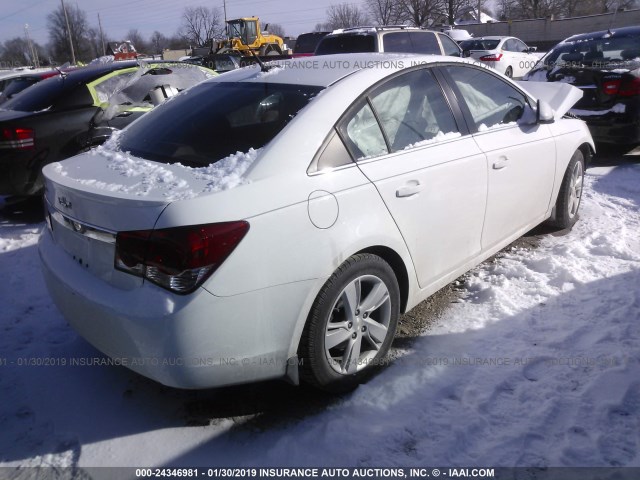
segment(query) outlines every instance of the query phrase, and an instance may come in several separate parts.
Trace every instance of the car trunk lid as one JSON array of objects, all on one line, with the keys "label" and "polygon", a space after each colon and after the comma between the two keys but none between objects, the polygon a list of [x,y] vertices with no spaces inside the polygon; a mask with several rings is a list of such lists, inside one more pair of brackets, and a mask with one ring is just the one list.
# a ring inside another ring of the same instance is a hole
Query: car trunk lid
[{"label": "car trunk lid", "polygon": [[47,165],[43,170],[45,181],[45,202],[47,209],[47,222],[54,241],[83,268],[113,285],[127,289],[140,285],[143,279],[119,271],[114,268],[116,236],[119,232],[149,230],[153,229],[160,215],[169,204],[175,201],[212,193],[219,187],[203,169],[191,169],[177,164],[169,165],[136,158],[125,153],[111,151],[105,148],[100,148],[59,163]]}]

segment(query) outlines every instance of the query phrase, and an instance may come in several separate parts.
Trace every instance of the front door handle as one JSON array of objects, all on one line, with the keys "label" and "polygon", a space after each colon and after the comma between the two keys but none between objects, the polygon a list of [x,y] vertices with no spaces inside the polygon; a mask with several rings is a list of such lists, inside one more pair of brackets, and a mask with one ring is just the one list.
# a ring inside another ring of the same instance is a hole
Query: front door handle
[{"label": "front door handle", "polygon": [[498,170],[505,168],[508,164],[508,158],[503,156],[493,163],[493,169]]},{"label": "front door handle", "polygon": [[422,189],[422,185],[417,180],[413,180],[408,182],[403,186],[396,190],[396,197],[398,198],[409,197],[419,193]]}]

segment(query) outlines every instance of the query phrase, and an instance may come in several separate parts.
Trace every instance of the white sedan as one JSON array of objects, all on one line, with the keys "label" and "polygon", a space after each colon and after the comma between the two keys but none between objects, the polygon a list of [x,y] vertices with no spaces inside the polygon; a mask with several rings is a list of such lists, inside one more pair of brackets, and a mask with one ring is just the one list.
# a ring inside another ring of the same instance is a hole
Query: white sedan
[{"label": "white sedan", "polygon": [[463,55],[470,57],[487,65],[512,78],[521,78],[533,68],[539,60],[539,56],[535,54],[536,48],[527,46],[523,41],[515,37],[501,36],[487,36],[483,37],[470,39],[460,42],[460,46],[463,51]]},{"label": "white sedan", "polygon": [[584,122],[562,116],[582,93],[571,85],[548,83],[519,85],[481,65],[452,57],[363,54],[322,58],[318,63],[302,59],[265,68],[247,68],[231,72],[187,90],[130,125],[106,146],[44,168],[48,225],[38,245],[48,289],[60,310],[79,334],[115,361],[164,384],[184,388],[203,388],[283,377],[337,392],[355,387],[382,363],[395,334],[398,316],[546,219],[565,229],[577,221],[584,169],[594,147]]}]

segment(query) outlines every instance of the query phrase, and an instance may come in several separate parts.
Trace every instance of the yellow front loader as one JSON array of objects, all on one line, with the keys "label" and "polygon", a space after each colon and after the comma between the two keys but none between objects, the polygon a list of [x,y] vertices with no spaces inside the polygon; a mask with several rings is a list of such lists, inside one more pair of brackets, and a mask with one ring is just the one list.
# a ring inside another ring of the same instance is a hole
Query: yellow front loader
[{"label": "yellow front loader", "polygon": [[226,53],[237,52],[244,56],[251,56],[253,51],[257,55],[262,56],[283,55],[284,43],[282,38],[278,36],[269,34],[265,34],[261,31],[259,19],[256,17],[246,17],[227,21],[227,39],[219,43],[217,53]]}]

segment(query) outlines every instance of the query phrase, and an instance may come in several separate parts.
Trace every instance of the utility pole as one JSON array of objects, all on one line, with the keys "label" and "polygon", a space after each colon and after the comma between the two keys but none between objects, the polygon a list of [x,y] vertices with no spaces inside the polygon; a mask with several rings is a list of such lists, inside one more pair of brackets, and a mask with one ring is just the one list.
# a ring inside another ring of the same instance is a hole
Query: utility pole
[{"label": "utility pole", "polygon": [[33,64],[34,68],[39,68],[39,60],[38,56],[37,49],[33,44],[30,38],[28,30],[29,26],[28,24],[25,24],[24,29],[26,38],[30,53],[31,57],[31,61]]},{"label": "utility pole", "polygon": [[229,39],[227,21],[227,17],[226,0],[223,0],[224,18],[224,26],[226,34],[227,39]]},{"label": "utility pole", "polygon": [[101,40],[103,56],[107,55],[106,54],[105,44],[102,26],[101,21],[100,15],[99,13],[97,14],[98,18],[99,25]]},{"label": "utility pole", "polygon": [[64,0],[61,0],[61,3],[65,18],[66,25],[69,41],[72,60],[72,64],[75,65],[76,63],[75,54],[73,45],[71,32],[67,13],[66,8],[64,4]]}]

